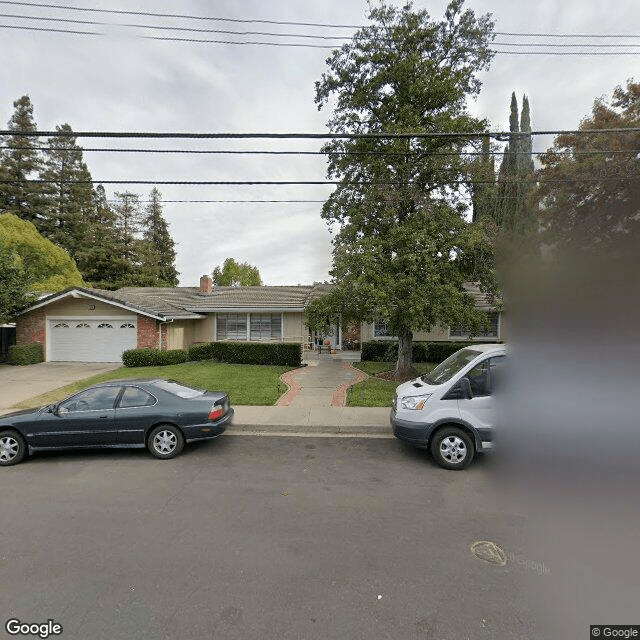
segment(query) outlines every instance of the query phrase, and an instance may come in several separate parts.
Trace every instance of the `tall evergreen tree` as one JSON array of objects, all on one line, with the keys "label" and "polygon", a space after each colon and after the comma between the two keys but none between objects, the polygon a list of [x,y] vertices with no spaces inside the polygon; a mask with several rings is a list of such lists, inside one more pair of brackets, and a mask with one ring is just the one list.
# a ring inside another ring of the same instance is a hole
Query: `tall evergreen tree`
[{"label": "tall evergreen tree", "polygon": [[115,225],[117,236],[116,254],[122,265],[122,272],[119,281],[122,285],[138,285],[139,268],[141,263],[139,231],[141,226],[141,216],[139,196],[131,192],[115,192],[116,201],[113,208],[115,215]]},{"label": "tall evergreen tree", "polygon": [[[48,140],[42,175],[43,179],[52,183],[46,185],[46,216],[42,223],[42,231],[45,236],[66,250],[74,257],[83,249],[85,232],[85,226],[90,223],[94,213],[95,204],[90,173],[83,159],[82,148],[76,144],[76,138],[70,135],[62,137],[53,137]],[[56,126],[57,131],[72,133],[71,127],[67,124]]]},{"label": "tall evergreen tree", "polygon": [[122,256],[119,245],[119,236],[116,227],[116,214],[109,205],[103,185],[98,185],[93,195],[93,205],[84,217],[83,224],[83,238],[82,245],[76,256],[76,261],[85,281],[98,288],[109,289],[115,289],[122,285],[124,274],[130,273],[129,264]]},{"label": "tall evergreen tree", "polygon": [[[42,209],[44,201],[43,185],[28,181],[39,178],[42,168],[42,159],[37,138],[17,135],[9,133],[2,140],[7,147],[2,157],[0,175],[0,213],[12,213],[20,218],[34,223],[38,229],[42,229]],[[36,132],[37,128],[33,115],[33,105],[26,94],[13,103],[14,112],[8,122],[8,130],[17,131]]]},{"label": "tall evergreen tree", "polygon": [[536,228],[535,212],[530,202],[530,194],[534,184],[533,178],[534,168],[532,152],[531,131],[530,113],[528,98],[524,96],[521,117],[518,119],[518,107],[515,91],[511,96],[510,115],[510,139],[505,149],[498,176],[498,187],[494,218],[496,225],[502,234],[514,238],[521,238],[532,235]]},{"label": "tall evergreen tree", "polygon": [[142,221],[143,230],[142,241],[142,262],[140,270],[140,279],[148,286],[176,286],[178,282],[178,273],[175,267],[175,260],[176,256],[175,243],[171,237],[167,224],[162,214],[162,197],[160,191],[155,187],[150,191],[149,200]]}]

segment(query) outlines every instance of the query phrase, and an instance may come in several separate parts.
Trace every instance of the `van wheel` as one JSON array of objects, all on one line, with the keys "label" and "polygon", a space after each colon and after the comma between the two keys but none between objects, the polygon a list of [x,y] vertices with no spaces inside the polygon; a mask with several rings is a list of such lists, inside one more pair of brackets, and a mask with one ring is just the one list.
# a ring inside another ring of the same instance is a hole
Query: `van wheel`
[{"label": "van wheel", "polygon": [[431,452],[434,459],[438,465],[446,469],[455,470],[459,470],[463,469],[469,465],[473,459],[475,452],[475,446],[470,436],[463,430],[457,427],[450,426],[441,428],[435,435],[431,444]]}]

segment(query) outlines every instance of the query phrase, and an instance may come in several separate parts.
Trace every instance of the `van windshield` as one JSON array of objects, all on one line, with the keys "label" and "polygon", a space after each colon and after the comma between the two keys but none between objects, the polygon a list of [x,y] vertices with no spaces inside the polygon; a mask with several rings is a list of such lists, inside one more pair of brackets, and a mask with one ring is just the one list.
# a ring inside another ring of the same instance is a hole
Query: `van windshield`
[{"label": "van windshield", "polygon": [[462,368],[483,352],[469,348],[463,349],[453,354],[437,366],[429,373],[422,376],[421,380],[426,383],[432,385],[440,385],[448,381]]}]

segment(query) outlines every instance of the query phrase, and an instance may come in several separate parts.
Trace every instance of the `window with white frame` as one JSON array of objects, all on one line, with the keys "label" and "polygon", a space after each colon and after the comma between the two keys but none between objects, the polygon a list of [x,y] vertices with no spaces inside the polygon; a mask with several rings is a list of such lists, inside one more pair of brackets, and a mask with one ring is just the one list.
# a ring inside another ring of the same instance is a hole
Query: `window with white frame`
[{"label": "window with white frame", "polygon": [[[475,338],[499,338],[499,313],[488,313],[488,326],[484,327],[477,335],[474,335]],[[469,338],[469,331],[461,327],[451,327],[449,331],[449,338]]]},{"label": "window with white frame", "polygon": [[374,337],[378,338],[379,337],[390,337],[390,333],[386,323],[382,318],[374,322]]},{"label": "window with white frame", "polygon": [[247,340],[247,313],[230,313],[222,314],[218,313],[216,317],[216,334],[217,340]]},{"label": "window with white frame", "polygon": [[282,316],[278,313],[252,313],[250,316],[250,340],[254,341],[265,340],[280,340],[282,337]]}]

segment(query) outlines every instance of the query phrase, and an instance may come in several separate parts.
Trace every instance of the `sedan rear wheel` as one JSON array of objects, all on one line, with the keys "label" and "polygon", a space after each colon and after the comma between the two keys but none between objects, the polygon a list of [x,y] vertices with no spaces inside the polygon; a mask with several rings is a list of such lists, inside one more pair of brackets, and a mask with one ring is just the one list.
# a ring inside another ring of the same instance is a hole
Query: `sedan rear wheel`
[{"label": "sedan rear wheel", "polygon": [[178,455],[183,449],[185,442],[182,432],[176,427],[172,425],[159,425],[150,433],[147,446],[153,456],[163,459],[169,459]]},{"label": "sedan rear wheel", "polygon": [[26,454],[27,450],[26,444],[23,438],[19,433],[12,431],[2,431],[0,434],[0,466],[9,466],[17,464],[23,460]]}]

